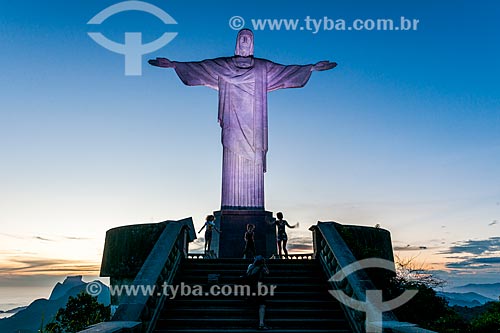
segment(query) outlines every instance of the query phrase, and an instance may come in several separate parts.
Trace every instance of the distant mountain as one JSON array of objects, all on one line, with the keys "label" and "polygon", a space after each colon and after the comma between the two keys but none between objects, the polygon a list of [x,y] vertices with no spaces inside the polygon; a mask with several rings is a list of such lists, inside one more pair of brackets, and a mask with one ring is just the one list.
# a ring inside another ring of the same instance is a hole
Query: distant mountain
[{"label": "distant mountain", "polygon": [[4,311],[0,310],[0,314],[14,314],[18,312],[27,308],[26,306],[21,306],[23,307],[18,307]]},{"label": "distant mountain", "polygon": [[23,307],[16,307],[16,308],[5,311],[0,311],[0,312],[5,313],[16,313],[27,308],[26,306],[21,306]]},{"label": "distant mountain", "polygon": [[488,302],[494,301],[492,299],[488,298],[476,293],[472,292],[463,293],[443,292],[437,292],[438,296],[445,298],[450,306],[454,306],[456,305],[464,307],[475,307],[480,306]]},{"label": "distant mountain", "polygon": [[[65,307],[69,297],[78,295],[81,291],[85,291],[86,287],[88,283],[83,282],[80,275],[75,277],[67,277],[63,283],[58,283],[54,288],[49,299],[38,299],[33,302],[27,307],[8,318],[0,319],[0,333],[37,333],[43,320],[45,325],[52,320],[59,309]],[[109,306],[110,300],[109,288],[99,281],[93,281],[101,284],[102,291],[98,298],[99,302]]]},{"label": "distant mountain", "polygon": [[450,292],[465,293],[471,292],[476,293],[493,300],[498,301],[500,296],[500,283],[494,283],[492,284],[469,284],[462,286],[456,287],[449,290]]},{"label": "distant mountain", "polygon": [[70,276],[66,277],[66,278],[62,284],[58,282],[53,289],[49,298],[49,300],[55,300],[61,297],[62,297],[72,288],[84,285],[86,283],[82,281],[82,277],[81,275],[79,276]]}]

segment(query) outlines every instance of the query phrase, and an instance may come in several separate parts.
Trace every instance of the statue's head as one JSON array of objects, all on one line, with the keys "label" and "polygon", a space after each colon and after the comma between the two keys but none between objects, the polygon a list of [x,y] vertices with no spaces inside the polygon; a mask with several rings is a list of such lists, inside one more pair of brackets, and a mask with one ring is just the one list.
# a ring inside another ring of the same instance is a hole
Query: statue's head
[{"label": "statue's head", "polygon": [[238,34],[236,44],[235,55],[244,57],[253,56],[254,50],[254,36],[252,31],[248,29],[241,29]]}]

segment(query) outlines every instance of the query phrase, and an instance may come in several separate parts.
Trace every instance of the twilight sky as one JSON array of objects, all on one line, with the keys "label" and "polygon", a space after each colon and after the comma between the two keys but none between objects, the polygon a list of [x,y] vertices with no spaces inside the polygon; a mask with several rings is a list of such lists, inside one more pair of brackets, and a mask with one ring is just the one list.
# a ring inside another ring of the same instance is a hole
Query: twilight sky
[{"label": "twilight sky", "polygon": [[[309,226],[319,220],[373,226],[377,224],[391,231],[396,255],[411,257],[455,283],[500,281],[500,92],[497,81],[500,74],[500,4],[495,1],[332,1],[310,0],[303,4],[260,1],[149,1],[175,18],[177,25],[166,25],[151,14],[134,11],[119,13],[97,26],[86,25],[98,12],[120,1],[84,1],[0,1],[0,286],[32,285],[68,274],[97,275],[106,230],[117,226],[193,217],[198,229],[206,215],[219,208],[222,152],[217,114],[217,93],[205,87],[185,87],[173,72],[147,66],[146,59],[161,56],[184,61],[233,55],[236,32],[227,25],[232,16],[241,16],[255,33],[255,56],[286,64],[307,64],[326,59],[340,63],[336,70],[314,73],[306,88],[275,91],[269,95],[269,150],[266,180],[266,208],[272,212],[283,211],[288,222],[301,222],[301,228],[290,231],[292,248],[301,249],[310,241]],[[124,55],[113,53],[96,44],[86,33],[101,32],[108,38],[122,44],[125,32],[141,32],[146,43],[154,40],[166,32],[178,32],[177,37],[163,48],[143,57],[143,76],[124,76]],[[401,17],[420,20],[416,31],[327,31],[324,21],[344,19],[349,26],[355,19],[392,19],[399,23]],[[251,19],[298,19],[300,30],[256,29]],[[321,22],[318,32],[305,25],[307,17]]]}]

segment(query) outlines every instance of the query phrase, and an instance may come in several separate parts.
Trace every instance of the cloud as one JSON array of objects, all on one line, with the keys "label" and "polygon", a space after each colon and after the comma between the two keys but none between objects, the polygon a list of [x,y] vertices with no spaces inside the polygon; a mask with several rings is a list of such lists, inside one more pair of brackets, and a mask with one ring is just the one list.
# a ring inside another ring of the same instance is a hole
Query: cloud
[{"label": "cloud", "polygon": [[192,242],[189,244],[189,252],[199,252],[204,250],[205,239],[202,237],[198,237],[200,238],[197,238]]},{"label": "cloud", "polygon": [[40,287],[52,287],[57,282],[62,282],[61,279],[62,279],[61,275],[55,275],[35,274],[31,275],[13,274],[6,275],[0,275],[0,287],[31,287],[35,286]]},{"label": "cloud", "polygon": [[51,242],[61,240],[91,240],[92,238],[81,237],[75,236],[62,236],[54,235],[50,237],[38,235],[34,235],[19,234],[18,235],[5,233],[0,233],[0,236],[23,240],[29,240],[34,239],[42,241],[49,241]]},{"label": "cloud", "polygon": [[422,246],[414,246],[407,244],[409,245],[403,246],[396,246],[392,249],[395,251],[417,251],[433,249],[432,247]]},{"label": "cloud", "polygon": [[24,239],[26,238],[19,235],[14,235],[6,233],[0,233],[1,236],[3,236],[16,239]]},{"label": "cloud", "polygon": [[312,245],[310,244],[291,244],[289,247],[287,244],[287,249],[289,252],[294,251],[300,252],[304,252],[309,251],[307,252],[312,252]]},{"label": "cloud", "polygon": [[473,269],[477,270],[480,269],[486,269],[495,267],[500,264],[500,257],[487,257],[479,258],[471,257],[460,261],[446,264],[446,268],[459,269]]},{"label": "cloud", "polygon": [[500,257],[489,257],[485,258],[477,258],[473,259],[472,258],[473,262],[477,263],[500,264]]},{"label": "cloud", "polygon": [[445,264],[445,267],[451,269],[462,272],[483,271],[500,269],[500,237],[492,237],[488,239],[478,240],[470,240],[452,243],[454,244],[446,250],[441,252],[441,254],[449,255],[446,259],[457,260]]},{"label": "cloud", "polygon": [[26,256],[33,256],[39,254],[35,252],[26,251],[18,249],[12,249],[10,250],[0,250],[0,255],[15,256],[23,255]]},{"label": "cloud", "polygon": [[448,250],[441,252],[441,254],[458,254],[481,255],[491,253],[500,252],[500,237],[493,237],[483,240],[470,240],[459,242],[454,243]]},{"label": "cloud", "polygon": [[312,241],[310,237],[290,237],[287,243],[287,248],[290,253],[294,251],[301,253],[308,252],[313,252],[312,245]]},{"label": "cloud", "polygon": [[472,282],[477,283],[499,283],[498,274],[491,274],[493,273],[491,269],[450,269],[448,270],[429,270],[428,272],[445,281],[446,281],[445,289],[450,290],[450,288],[454,288],[468,284]]},{"label": "cloud", "polygon": [[39,240],[44,241],[46,241],[53,242],[54,240],[39,236],[36,236],[32,238]]},{"label": "cloud", "polygon": [[488,226],[492,226],[497,224],[498,222],[499,221],[496,220],[492,221],[492,222],[488,224]]},{"label": "cloud", "polygon": [[91,240],[92,238],[81,237],[69,236],[63,236],[64,239],[71,240]]},{"label": "cloud", "polygon": [[66,275],[68,272],[86,274],[90,272],[95,273],[100,270],[100,264],[95,262],[83,261],[68,260],[48,258],[18,257],[14,258],[11,258],[0,267],[0,275],[19,274],[30,274],[39,273],[41,274],[48,273],[60,275]]},{"label": "cloud", "polygon": [[47,274],[34,274],[30,275],[16,274],[11,274],[7,275],[0,275],[0,286],[2,287],[17,288],[21,287],[34,288],[46,288],[47,293],[46,297],[50,296],[50,291],[54,286],[58,282],[63,282],[66,276],[84,275],[83,276],[84,281],[92,281],[97,279],[103,281],[107,284],[109,284],[107,278],[101,278],[97,275],[70,274],[66,275],[54,274],[53,275]]}]

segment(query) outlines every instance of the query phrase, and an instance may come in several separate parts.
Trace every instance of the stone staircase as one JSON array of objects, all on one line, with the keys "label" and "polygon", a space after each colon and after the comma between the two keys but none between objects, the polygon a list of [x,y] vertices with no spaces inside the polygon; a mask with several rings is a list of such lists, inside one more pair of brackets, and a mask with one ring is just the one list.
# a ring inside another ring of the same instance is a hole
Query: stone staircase
[{"label": "stone staircase", "polygon": [[[297,332],[352,332],[339,304],[328,292],[327,278],[319,263],[315,260],[298,259],[286,260],[270,259],[267,264],[270,272],[265,281],[265,285],[276,285],[274,296],[268,298],[266,310],[266,324],[274,333]],[[243,296],[214,296],[210,295],[192,296],[178,296],[174,299],[166,301],[156,325],[155,332],[256,332],[258,321],[258,305],[248,305]],[[209,274],[219,274],[218,285],[233,285],[245,271],[250,262],[242,259],[184,259],[173,284],[204,285],[203,293],[209,290]]]},{"label": "stone staircase", "polygon": [[[392,249],[389,231],[378,228],[342,225],[335,222],[320,222],[310,228],[313,234],[313,254],[294,254],[290,260],[272,259],[267,261],[271,272],[265,284],[277,287],[275,295],[267,301],[266,324],[272,328],[271,332],[355,332],[436,333],[419,327],[411,323],[400,322],[391,311],[384,311],[382,321],[377,317],[367,323],[363,313],[348,307],[342,307],[328,292],[330,285],[327,278],[342,270],[347,270],[348,278],[331,282],[331,287],[356,300],[363,300],[369,290],[376,289],[364,270],[349,271],[356,259],[340,233],[355,234],[357,246],[385,248],[380,259],[392,261]],[[127,285],[137,290],[150,286],[159,291],[163,285],[205,286],[205,292],[212,282],[215,286],[231,287],[245,271],[250,262],[240,259],[204,259],[202,254],[188,253],[189,245],[196,237],[192,217],[177,221],[167,221],[155,224],[125,226],[108,230],[101,268],[101,276],[110,278],[112,286]],[[111,320],[90,327],[79,333],[154,332],[257,332],[258,310],[256,305],[248,305],[243,296],[212,296],[208,295],[177,297],[171,301],[161,292],[145,293],[115,297],[116,310]],[[213,275],[219,275],[219,279],[213,279]]]}]

